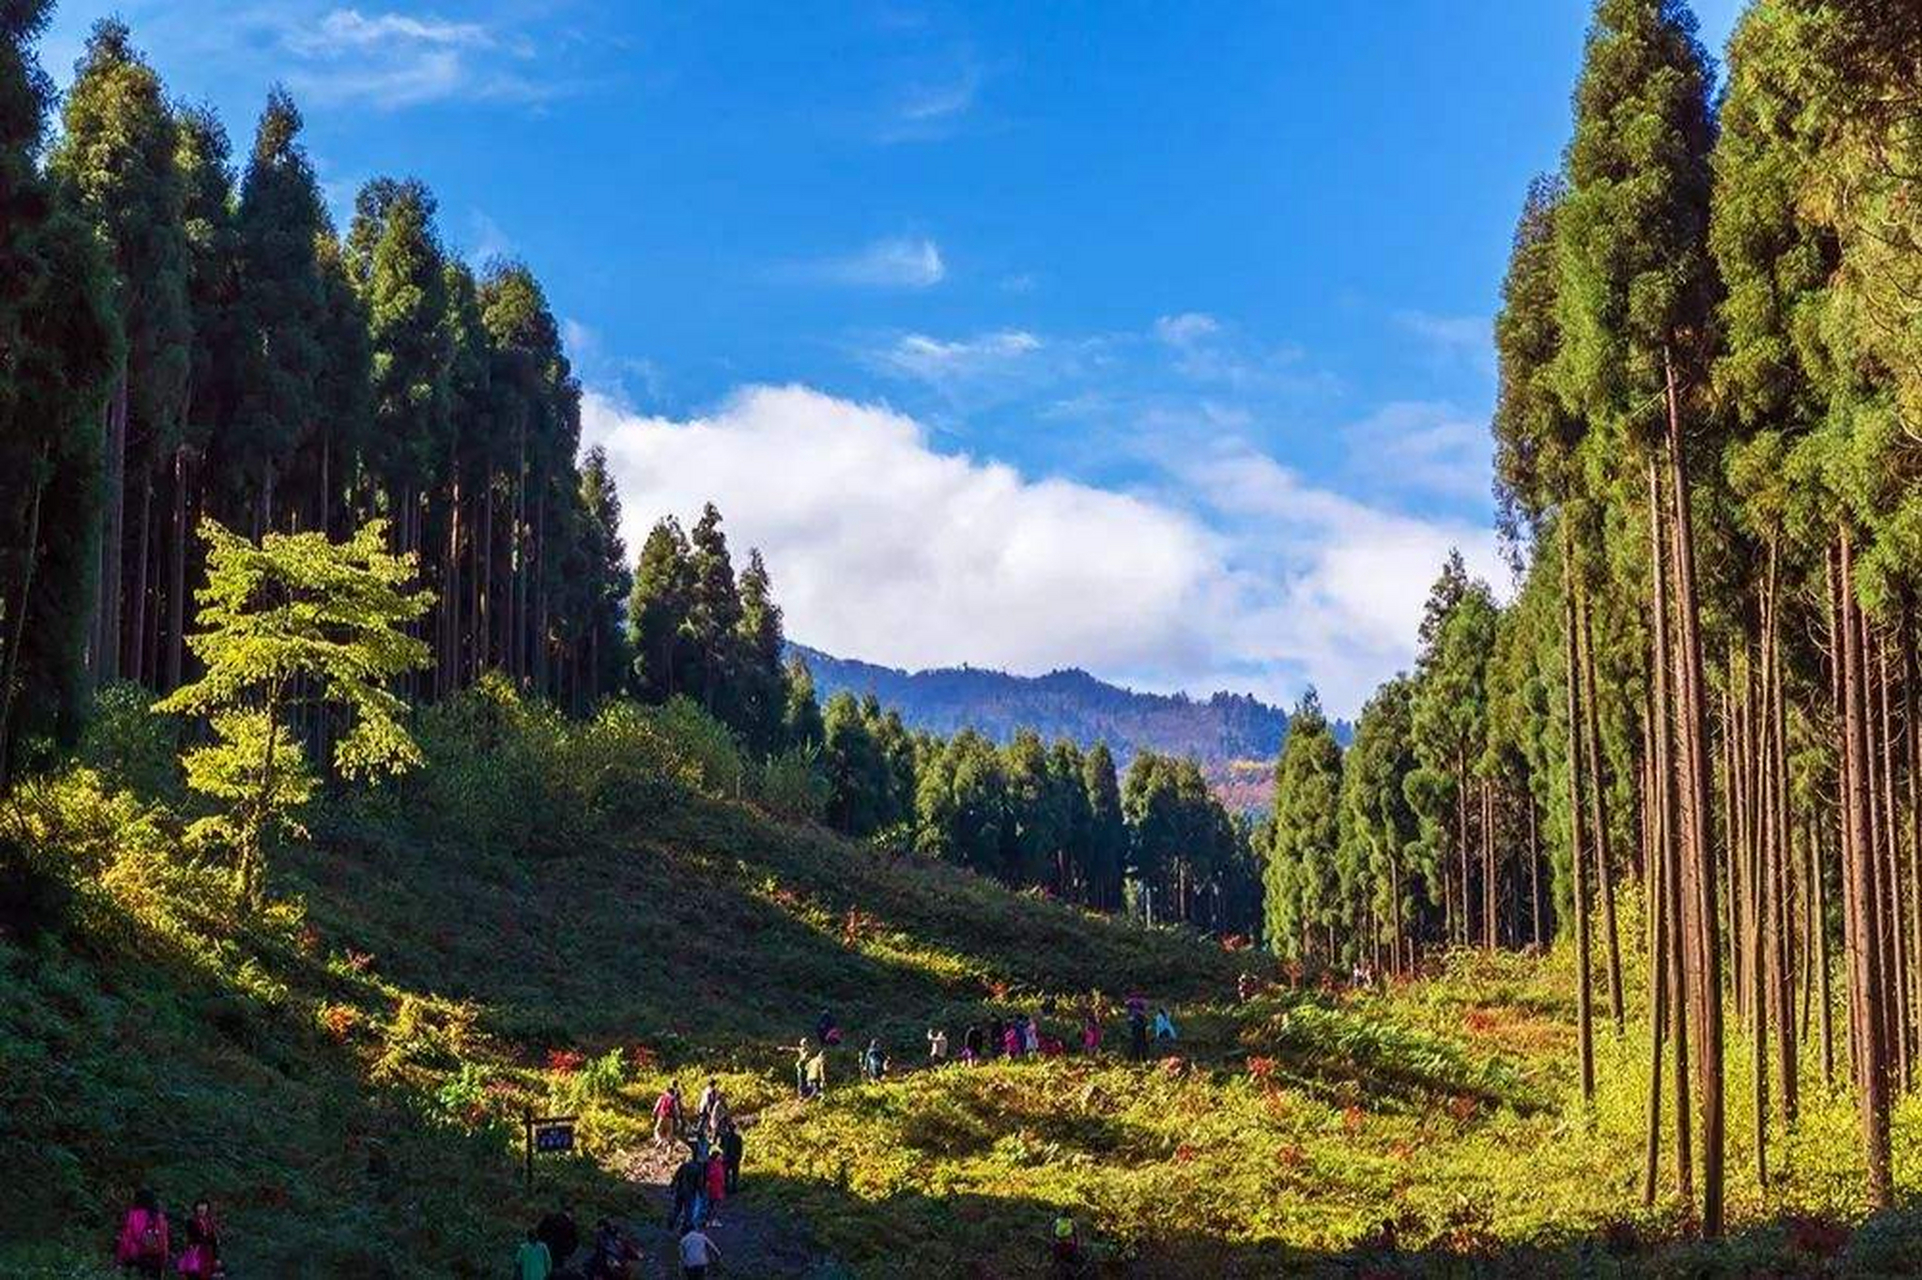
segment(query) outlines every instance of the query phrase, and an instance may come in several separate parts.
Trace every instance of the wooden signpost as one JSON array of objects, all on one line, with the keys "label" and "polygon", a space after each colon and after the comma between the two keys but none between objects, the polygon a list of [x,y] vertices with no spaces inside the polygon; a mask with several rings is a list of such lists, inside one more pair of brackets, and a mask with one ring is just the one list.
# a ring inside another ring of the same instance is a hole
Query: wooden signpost
[{"label": "wooden signpost", "polygon": [[523,1111],[523,1122],[525,1137],[525,1175],[528,1188],[532,1188],[534,1180],[534,1164],[536,1154],[572,1152],[575,1144],[575,1124],[578,1119],[576,1115],[537,1117],[530,1111]]}]

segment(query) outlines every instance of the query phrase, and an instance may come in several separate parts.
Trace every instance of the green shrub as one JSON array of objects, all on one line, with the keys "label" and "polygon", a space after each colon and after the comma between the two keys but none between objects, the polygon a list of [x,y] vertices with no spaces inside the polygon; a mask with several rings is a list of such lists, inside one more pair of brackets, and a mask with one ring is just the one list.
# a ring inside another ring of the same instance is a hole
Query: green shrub
[{"label": "green shrub", "polygon": [[110,790],[129,790],[146,799],[170,798],[178,795],[180,775],[178,761],[180,730],[178,718],[152,711],[152,694],[133,682],[121,681],[106,685],[97,692],[89,721],[83,734],[78,753],[80,763],[96,771]]},{"label": "green shrub", "polygon": [[819,747],[811,742],[790,747],[769,758],[761,768],[757,790],[759,803],[770,813],[790,820],[818,822],[825,816],[832,785],[821,768]]},{"label": "green shrub", "polygon": [[730,730],[691,699],[679,695],[652,712],[653,719],[665,736],[676,758],[691,763],[697,771],[703,792],[717,798],[739,798],[744,791],[745,763],[738,744]]}]

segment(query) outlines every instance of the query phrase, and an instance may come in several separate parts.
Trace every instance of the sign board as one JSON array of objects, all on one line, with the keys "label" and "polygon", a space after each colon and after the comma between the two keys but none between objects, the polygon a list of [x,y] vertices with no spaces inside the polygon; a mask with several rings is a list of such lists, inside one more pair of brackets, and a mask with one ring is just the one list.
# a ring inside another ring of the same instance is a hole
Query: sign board
[{"label": "sign board", "polygon": [[529,1189],[533,1186],[535,1157],[537,1153],[546,1154],[566,1153],[574,1150],[576,1115],[537,1117],[530,1110],[522,1115],[525,1134],[525,1176]]}]

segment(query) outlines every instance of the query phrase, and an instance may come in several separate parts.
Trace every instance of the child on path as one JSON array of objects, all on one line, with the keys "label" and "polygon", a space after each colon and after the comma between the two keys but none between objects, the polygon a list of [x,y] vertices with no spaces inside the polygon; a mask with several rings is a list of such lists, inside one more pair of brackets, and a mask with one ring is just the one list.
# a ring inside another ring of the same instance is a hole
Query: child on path
[{"label": "child on path", "polygon": [[143,1188],[137,1192],[123,1222],[116,1248],[116,1262],[122,1268],[143,1276],[162,1277],[171,1256],[170,1228],[153,1190]]}]

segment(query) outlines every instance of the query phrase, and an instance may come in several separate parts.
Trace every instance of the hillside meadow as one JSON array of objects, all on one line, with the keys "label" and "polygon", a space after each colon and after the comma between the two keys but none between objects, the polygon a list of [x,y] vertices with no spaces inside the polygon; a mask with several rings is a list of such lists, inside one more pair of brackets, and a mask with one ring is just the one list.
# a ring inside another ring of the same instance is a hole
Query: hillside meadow
[{"label": "hillside meadow", "polygon": [[[881,855],[760,810],[751,777],[684,712],[626,709],[577,725],[490,684],[420,715],[428,766],[407,781],[334,794],[277,862],[264,915],[240,924],[225,869],[196,860],[179,838],[192,806],[171,774],[174,728],[128,699],[109,700],[75,768],[21,785],[3,809],[14,892],[0,952],[0,1148],[14,1177],[0,1257],[6,1275],[95,1275],[121,1204],[136,1185],[154,1185],[172,1205],[209,1194],[228,1215],[235,1275],[494,1276],[526,1223],[565,1193],[584,1220],[655,1212],[625,1174],[660,1086],[719,1076],[751,1128],[747,1205],[805,1242],[815,1275],[1045,1275],[1047,1224],[1062,1210],[1078,1221],[1098,1275],[1430,1274],[1899,1274],[1922,1239],[1922,1219],[1898,1210],[1857,1228],[1867,1208],[1848,1098],[1812,1089],[1794,1133],[1777,1135],[1771,1191],[1756,1193],[1739,1124],[1731,1134],[1731,1240],[1718,1248],[1689,1243],[1685,1209],[1669,1195],[1639,1207],[1645,1032],[1604,1038],[1594,1110],[1574,1103],[1568,957],[1456,954],[1440,973],[1375,994],[1293,989],[1261,959],[1182,930],[1152,930],[1052,903],[922,859]],[[925,1031],[1054,1000],[1065,1039],[1070,1005],[1140,989],[1170,1006],[1183,1033],[1175,1052],[1141,1066],[1124,1062],[1117,1015],[1103,1055],[906,1071],[879,1085],[857,1083],[851,1047],[839,1051],[824,1101],[791,1100],[791,1045],[829,1007],[856,1043],[878,1035],[904,1068],[921,1058]],[[520,1184],[522,1111],[579,1113],[580,1153],[544,1161],[534,1194]],[[1907,1101],[1895,1115],[1897,1180],[1906,1198],[1922,1186],[1922,1115]],[[1234,999],[1244,970],[1270,982],[1253,1000]]]}]

